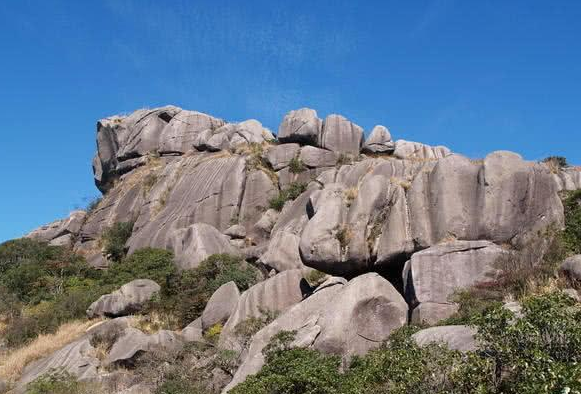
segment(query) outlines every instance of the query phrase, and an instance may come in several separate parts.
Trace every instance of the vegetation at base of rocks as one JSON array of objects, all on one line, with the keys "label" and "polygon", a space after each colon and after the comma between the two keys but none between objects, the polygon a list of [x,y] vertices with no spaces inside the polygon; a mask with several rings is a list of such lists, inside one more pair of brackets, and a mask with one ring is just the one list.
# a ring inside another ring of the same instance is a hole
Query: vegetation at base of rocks
[{"label": "vegetation at base of rocks", "polygon": [[44,242],[27,239],[21,239],[6,242],[0,246],[0,312],[1,334],[7,346],[14,348],[32,341],[41,334],[55,333],[63,323],[85,318],[87,308],[102,295],[114,291],[122,285],[135,279],[150,279],[162,284],[176,272],[172,253],[164,250],[152,249],[142,249],[118,262],[114,262],[107,271],[98,270],[88,266],[83,257],[73,253],[70,249],[59,246],[51,246]]},{"label": "vegetation at base of rocks", "polygon": [[243,348],[247,348],[250,344],[251,339],[256,333],[276,319],[278,315],[278,312],[266,310],[262,310],[260,316],[257,317],[253,316],[237,324],[235,328],[235,334],[240,342]]},{"label": "vegetation at base of rocks", "polygon": [[568,163],[566,158],[561,156],[550,156],[542,160],[542,162],[548,165],[550,169],[554,172],[558,172],[563,168],[568,166]]},{"label": "vegetation at base of rocks", "polygon": [[134,225],[133,220],[128,222],[118,222],[107,228],[103,232],[101,240],[102,242],[104,251],[110,260],[118,262],[126,255],[127,251],[125,244],[129,239],[131,237]]},{"label": "vegetation at base of rocks", "polygon": [[169,315],[174,317],[176,328],[181,328],[193,321],[200,316],[212,294],[222,285],[231,281],[235,282],[242,292],[257,282],[259,273],[257,269],[245,262],[241,258],[224,254],[217,254],[208,257],[196,269],[181,271],[174,271],[161,284],[161,290],[156,298],[151,302],[146,311]]},{"label": "vegetation at base of rocks", "polygon": [[565,229],[563,235],[563,239],[566,246],[571,253],[577,254],[581,254],[581,190],[576,190],[564,194],[563,202],[565,214]]},{"label": "vegetation at base of rocks", "polygon": [[317,269],[313,269],[308,272],[308,273],[304,275],[304,278],[308,283],[311,287],[313,287],[317,286],[323,282],[328,276],[329,275],[321,271],[315,270]]},{"label": "vegetation at base of rocks", "polygon": [[395,332],[385,344],[364,356],[352,359],[345,372],[341,372],[341,359],[336,356],[323,354],[311,349],[288,349],[289,335],[283,334],[284,338],[276,338],[265,352],[266,363],[261,371],[233,389],[232,394],[292,393],[297,394],[357,394],[361,393],[398,394],[450,393],[455,394],[577,393],[581,393],[581,307],[563,293],[550,293],[542,296],[527,297],[523,302],[523,316],[519,317],[498,305],[490,308],[472,322],[477,328],[482,351],[461,353],[436,343],[421,347],[416,344],[411,336],[417,329],[413,327],[405,327]]},{"label": "vegetation at base of rocks", "polygon": [[208,342],[213,344],[217,343],[218,340],[221,334],[223,328],[222,324],[219,323],[212,326],[204,333],[204,337]]},{"label": "vegetation at base of rocks", "polygon": [[279,211],[283,211],[282,210],[286,202],[295,200],[299,196],[306,190],[307,185],[303,183],[295,182],[290,184],[286,189],[280,191],[278,195],[269,201],[269,208]]},{"label": "vegetation at base of rocks", "polygon": [[2,355],[0,359],[0,380],[4,380],[13,381],[20,376],[25,367],[32,362],[46,356],[55,351],[72,342],[82,336],[90,326],[94,325],[96,321],[78,320],[66,323],[57,328],[56,333],[46,334],[42,334],[26,345],[16,349],[9,349],[7,353]]},{"label": "vegetation at base of rocks", "polygon": [[105,394],[105,390],[101,386],[96,383],[90,382],[81,382],[72,374],[62,371],[54,371],[53,373],[47,374],[40,377],[27,385],[27,394]]},{"label": "vegetation at base of rocks", "polygon": [[146,175],[144,179],[142,184],[142,188],[143,196],[145,197],[157,182],[158,181],[158,177],[156,173],[152,172]]},{"label": "vegetation at base of rocks", "polygon": [[183,349],[177,352],[171,352],[159,350],[146,353],[138,358],[135,364],[135,374],[144,378],[147,384],[153,386],[155,394],[218,394],[228,382],[215,379],[214,374],[218,371],[223,371],[224,376],[229,376],[230,364],[232,360],[231,354],[218,350],[213,346],[209,346],[197,343],[185,344]]},{"label": "vegetation at base of rocks", "polygon": [[290,160],[289,165],[289,171],[294,174],[298,174],[303,172],[307,170],[306,166],[304,164],[301,159],[297,157],[294,157]]}]

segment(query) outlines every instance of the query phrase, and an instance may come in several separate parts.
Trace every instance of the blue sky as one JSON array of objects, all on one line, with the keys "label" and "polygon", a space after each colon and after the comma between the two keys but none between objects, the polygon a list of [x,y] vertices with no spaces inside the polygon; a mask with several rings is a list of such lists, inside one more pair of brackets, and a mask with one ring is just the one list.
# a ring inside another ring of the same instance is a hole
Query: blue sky
[{"label": "blue sky", "polygon": [[0,241],[16,237],[42,224],[64,216],[98,194],[92,179],[91,161],[95,148],[95,123],[99,118],[140,108],[171,104],[205,112],[233,121],[256,118],[275,131],[286,111],[305,106],[315,108],[322,117],[330,113],[341,113],[369,131],[376,123],[388,126],[394,137],[450,146],[453,150],[476,158],[496,149],[514,150],[531,160],[554,154],[566,156],[573,163],[580,164],[581,72],[581,1],[462,1],[442,0],[390,1],[295,1],[61,0],[5,0],[0,3],[0,183]]}]

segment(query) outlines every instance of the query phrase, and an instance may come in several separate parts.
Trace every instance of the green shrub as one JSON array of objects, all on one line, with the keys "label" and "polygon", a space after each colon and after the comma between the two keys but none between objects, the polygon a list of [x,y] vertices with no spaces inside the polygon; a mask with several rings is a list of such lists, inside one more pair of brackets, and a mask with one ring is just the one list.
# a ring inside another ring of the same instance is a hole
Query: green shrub
[{"label": "green shrub", "polygon": [[567,160],[565,157],[559,156],[550,156],[546,158],[541,161],[559,169],[563,168],[568,166]]},{"label": "green shrub", "polygon": [[237,324],[235,328],[235,334],[244,348],[248,347],[252,338],[256,333],[276,319],[279,313],[267,310],[262,310],[260,316],[258,317],[253,316]]},{"label": "green shrub", "polygon": [[61,248],[50,246],[45,242],[27,238],[20,238],[22,239],[11,240],[0,244],[0,275],[10,268],[25,260],[40,261],[55,259],[62,251]]},{"label": "green shrub", "polygon": [[132,254],[119,262],[114,262],[103,275],[102,285],[110,289],[116,288],[135,279],[150,279],[161,285],[167,281],[171,277],[177,273],[173,253],[167,250],[151,248],[144,248],[136,251]]},{"label": "green shrub", "polygon": [[287,201],[293,201],[301,194],[306,190],[307,185],[303,183],[294,182],[289,185],[286,189],[280,191],[278,195],[270,200],[269,201],[269,207],[278,211],[281,211]]},{"label": "green shrub", "polygon": [[126,255],[127,250],[125,245],[131,236],[133,231],[134,221],[129,222],[119,222],[104,230],[102,236],[103,247],[105,252],[111,260],[118,262]]},{"label": "green shrub", "polygon": [[306,166],[304,164],[301,159],[297,157],[294,157],[290,160],[289,165],[289,171],[294,174],[302,173],[303,172],[307,170]]},{"label": "green shrub", "polygon": [[581,190],[576,190],[565,194],[563,201],[565,216],[565,228],[563,236],[565,244],[570,252],[577,254],[581,253]]},{"label": "green shrub", "polygon": [[151,304],[150,309],[161,313],[175,316],[180,328],[188,324],[200,316],[211,295],[222,285],[233,280],[242,292],[257,282],[258,271],[238,257],[222,254],[217,254],[209,257],[200,264],[197,268],[173,273],[162,285],[159,297]]},{"label": "green shrub", "polygon": [[69,373],[61,371],[52,371],[54,372],[42,376],[28,384],[26,393],[29,394],[105,394],[105,390],[96,383],[82,382],[78,381],[76,377]]}]

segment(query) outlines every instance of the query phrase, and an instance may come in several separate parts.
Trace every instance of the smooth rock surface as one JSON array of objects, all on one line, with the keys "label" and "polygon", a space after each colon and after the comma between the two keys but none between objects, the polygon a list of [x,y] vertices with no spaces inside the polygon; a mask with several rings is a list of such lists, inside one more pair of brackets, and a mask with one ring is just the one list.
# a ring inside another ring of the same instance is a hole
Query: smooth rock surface
[{"label": "smooth rock surface", "polygon": [[442,318],[449,317],[456,309],[451,298],[455,291],[467,288],[476,284],[493,280],[496,274],[495,262],[504,253],[503,249],[488,241],[454,241],[437,245],[412,255],[411,259],[405,264],[403,274],[404,291],[407,301],[415,307],[427,304],[418,311],[412,320],[433,324]]},{"label": "smooth rock surface", "polygon": [[201,321],[202,329],[205,330],[217,324],[224,324],[228,319],[237,306],[240,295],[238,288],[235,283],[231,281],[219,287],[211,296],[201,316]]},{"label": "smooth rock surface", "polygon": [[374,272],[357,277],[345,285],[339,283],[325,288],[290,308],[270,324],[261,330],[254,336],[247,354],[232,381],[225,389],[223,394],[243,381],[249,375],[257,373],[264,363],[263,349],[274,335],[284,330],[297,332],[293,346],[311,347],[324,352],[338,354],[346,357],[363,354],[370,350],[379,346],[393,331],[407,323],[407,305],[401,296],[389,282]]},{"label": "smooth rock surface", "polygon": [[286,144],[274,145],[269,147],[266,153],[265,157],[267,161],[272,167],[276,171],[280,170],[288,166],[290,162],[293,158],[298,157],[300,149],[300,145],[296,143],[284,143]]},{"label": "smooth rock surface", "polygon": [[568,258],[564,260],[560,267],[560,271],[569,277],[575,280],[581,280],[581,255],[576,255]]},{"label": "smooth rock surface", "polygon": [[349,121],[344,117],[340,115],[330,115],[324,120],[321,143],[321,147],[341,154],[345,154],[358,155],[362,146],[363,138],[363,129],[359,126]]},{"label": "smooth rock surface", "polygon": [[118,317],[132,314],[141,310],[146,303],[160,290],[160,286],[156,282],[146,279],[137,279],[124,285],[119,289],[110,294],[103,295],[88,308],[87,315],[90,318],[107,316],[108,317]]},{"label": "smooth rock surface", "polygon": [[380,125],[376,125],[373,129],[369,136],[364,143],[362,149],[363,152],[372,153],[389,153],[394,152],[395,148],[395,143],[392,141],[390,131],[385,127]]},{"label": "smooth rock surface", "polygon": [[306,108],[301,109],[292,111],[285,116],[279,128],[278,134],[277,136],[279,141],[283,143],[289,143],[293,142],[308,145],[318,146],[322,130],[322,121],[317,116],[316,111]]}]

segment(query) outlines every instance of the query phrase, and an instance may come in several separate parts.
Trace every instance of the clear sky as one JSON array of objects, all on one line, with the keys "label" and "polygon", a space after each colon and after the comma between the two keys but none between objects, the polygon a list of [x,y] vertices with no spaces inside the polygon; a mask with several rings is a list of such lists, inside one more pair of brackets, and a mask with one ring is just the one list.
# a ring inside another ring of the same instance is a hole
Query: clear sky
[{"label": "clear sky", "polygon": [[369,1],[294,1],[64,0],[2,0],[0,10],[0,241],[17,237],[38,226],[64,216],[99,193],[93,185],[91,163],[95,148],[95,123],[99,118],[140,108],[171,104],[204,112],[233,121],[254,118],[276,131],[285,112],[304,106],[315,108],[321,117],[333,112],[343,114],[369,131],[376,124],[388,125],[394,137],[448,146],[453,150],[476,158],[498,149],[515,150],[531,161],[552,154],[566,156],[571,163],[581,164],[581,22],[581,1]]}]

